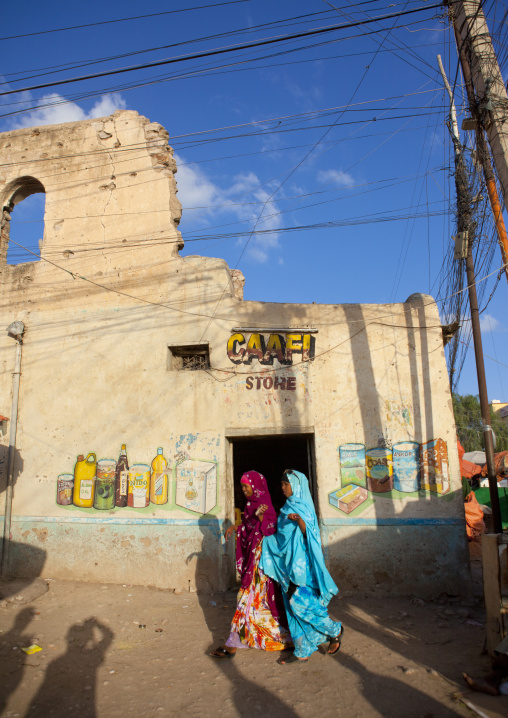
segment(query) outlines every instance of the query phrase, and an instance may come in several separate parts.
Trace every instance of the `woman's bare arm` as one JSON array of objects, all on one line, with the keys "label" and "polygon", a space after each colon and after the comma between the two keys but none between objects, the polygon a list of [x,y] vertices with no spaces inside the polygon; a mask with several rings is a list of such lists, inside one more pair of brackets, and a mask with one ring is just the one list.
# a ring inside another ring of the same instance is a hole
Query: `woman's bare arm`
[{"label": "woman's bare arm", "polygon": [[288,519],[297,523],[297,524],[305,537],[306,535],[306,526],[305,522],[301,517],[301,516],[295,513],[291,513],[293,514],[288,514]]}]

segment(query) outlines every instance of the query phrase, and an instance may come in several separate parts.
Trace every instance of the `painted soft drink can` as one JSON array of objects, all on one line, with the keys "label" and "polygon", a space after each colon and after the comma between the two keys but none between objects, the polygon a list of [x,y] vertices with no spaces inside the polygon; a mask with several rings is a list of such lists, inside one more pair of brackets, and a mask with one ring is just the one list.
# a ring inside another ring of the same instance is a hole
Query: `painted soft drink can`
[{"label": "painted soft drink can", "polygon": [[382,493],[391,491],[393,488],[393,474],[392,453],[391,449],[381,448],[374,448],[367,451],[366,455],[367,477],[367,488],[374,493]]},{"label": "painted soft drink can", "polygon": [[394,489],[405,493],[418,492],[420,487],[420,446],[417,442],[411,441],[395,443],[392,448],[393,454],[393,463]]},{"label": "painted soft drink can", "polygon": [[116,462],[114,460],[102,459],[97,462],[94,502],[94,508],[100,510],[110,510],[114,508],[115,503]]}]

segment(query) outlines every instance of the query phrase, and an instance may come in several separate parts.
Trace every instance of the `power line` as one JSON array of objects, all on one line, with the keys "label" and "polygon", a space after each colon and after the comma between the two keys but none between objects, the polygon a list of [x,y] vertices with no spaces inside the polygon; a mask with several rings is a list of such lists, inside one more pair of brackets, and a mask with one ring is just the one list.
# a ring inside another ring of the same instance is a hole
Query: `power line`
[{"label": "power line", "polygon": [[239,4],[249,1],[247,0],[230,0],[226,2],[215,3],[211,5],[205,5],[179,9],[143,15],[120,18],[98,22],[52,29],[10,36],[0,37],[0,40],[9,40],[40,35],[67,31],[116,23],[173,14],[218,7],[226,5]]},{"label": "power line", "polygon": [[[3,75],[6,79],[21,75],[25,76],[11,81],[12,82],[19,82],[46,74],[54,74],[97,64],[157,51],[164,50],[190,44],[237,35],[256,32],[263,29],[273,28],[278,25],[282,25],[286,28],[292,25],[315,22],[316,16],[330,15],[330,11],[321,11],[282,19],[218,33],[169,44],[147,48],[95,59],[75,61],[52,66],[22,71]],[[358,5],[370,4],[381,0],[368,0],[364,3]],[[26,75],[31,72],[40,74]],[[396,7],[396,4],[392,4],[388,7]],[[9,84],[8,80],[0,84]],[[410,0],[415,3],[420,0]]]},{"label": "power line", "polygon": [[198,53],[171,58],[155,62],[111,70],[53,82],[1,92],[0,96],[25,92],[93,79],[167,65],[189,60],[220,55],[246,49],[255,48],[301,38],[314,36],[380,21],[408,15],[442,7],[441,4],[435,4],[377,17],[345,24],[334,25],[289,35],[285,35],[249,43],[245,43]]}]

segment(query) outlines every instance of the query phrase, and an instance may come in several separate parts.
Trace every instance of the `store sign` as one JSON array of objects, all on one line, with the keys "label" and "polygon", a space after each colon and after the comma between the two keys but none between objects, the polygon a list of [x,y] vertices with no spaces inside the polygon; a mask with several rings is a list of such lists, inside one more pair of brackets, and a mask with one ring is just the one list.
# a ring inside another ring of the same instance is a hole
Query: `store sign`
[{"label": "store sign", "polygon": [[250,365],[255,358],[262,365],[273,366],[275,358],[280,365],[287,366],[292,365],[295,355],[303,361],[309,361],[315,357],[315,338],[309,333],[274,333],[270,334],[254,333],[249,334],[237,332],[231,335],[227,344],[227,354],[231,362],[236,365],[243,364]]}]

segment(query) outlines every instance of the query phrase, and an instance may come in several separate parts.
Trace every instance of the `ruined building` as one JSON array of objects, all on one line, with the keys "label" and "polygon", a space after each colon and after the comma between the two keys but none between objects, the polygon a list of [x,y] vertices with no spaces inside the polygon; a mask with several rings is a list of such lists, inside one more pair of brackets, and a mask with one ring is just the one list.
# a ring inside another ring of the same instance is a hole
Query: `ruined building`
[{"label": "ruined building", "polygon": [[[184,243],[178,229],[181,212],[175,180],[176,168],[165,129],[130,110],[101,119],[19,130],[0,135],[1,264],[0,385],[2,496],[7,496],[8,446],[13,420],[18,432],[13,450],[12,501],[4,518],[11,532],[5,568],[12,574],[153,585],[181,589],[221,589],[234,584],[233,541],[226,545],[222,533],[243,507],[237,483],[243,470],[256,469],[267,475],[275,505],[280,507],[279,479],[284,468],[296,468],[310,476],[329,568],[341,589],[426,595],[467,590],[469,577],[455,430],[438,309],[431,297],[414,293],[405,303],[385,305],[302,305],[243,300],[243,277],[219,259],[179,255]],[[9,221],[19,202],[37,191],[46,195],[44,231],[38,261],[8,266]],[[20,373],[16,370],[20,336],[6,331],[14,320],[24,323]],[[128,465],[115,466],[125,443]],[[16,414],[13,375],[20,378]]]}]

